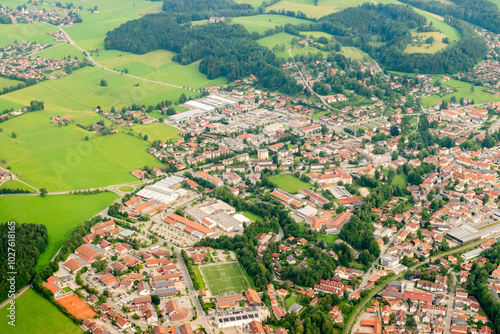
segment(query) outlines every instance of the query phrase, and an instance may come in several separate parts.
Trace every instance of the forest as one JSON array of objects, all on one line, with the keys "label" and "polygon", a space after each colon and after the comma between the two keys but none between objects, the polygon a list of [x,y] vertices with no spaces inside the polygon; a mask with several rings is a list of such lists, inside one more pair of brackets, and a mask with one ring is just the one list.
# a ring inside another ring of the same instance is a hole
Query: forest
[{"label": "forest", "polygon": [[164,0],[163,3],[162,10],[170,15],[174,15],[178,23],[179,22],[184,22],[207,19],[211,17],[229,17],[253,15],[259,14],[250,4],[238,4],[231,0]]},{"label": "forest", "polygon": [[496,334],[500,331],[500,304],[493,294],[488,288],[488,280],[492,271],[496,269],[500,264],[500,244],[497,244],[483,252],[482,255],[486,257],[487,261],[484,265],[480,265],[473,261],[473,266],[468,279],[468,293],[476,297],[491,323],[491,327]]},{"label": "forest", "polygon": [[[382,64],[389,70],[408,72],[432,73],[441,74],[445,73],[452,74],[459,71],[470,70],[476,62],[485,57],[487,53],[487,47],[483,40],[466,24],[459,20],[452,17],[445,17],[446,22],[457,29],[462,34],[462,39],[455,44],[433,54],[419,53],[408,54],[403,51],[412,40],[411,29],[417,28],[431,30],[430,26],[425,27],[426,19],[409,7],[397,5],[365,4],[361,6],[344,10],[321,18],[317,23],[312,23],[308,29],[319,30],[335,35],[336,39],[346,46],[351,45],[359,47]],[[376,47],[371,46],[372,36],[378,36],[385,45]]]},{"label": "forest", "polygon": [[479,26],[495,33],[500,33],[500,13],[496,5],[492,2],[488,0],[451,0],[452,4],[448,4],[441,1],[415,0],[401,0],[401,2],[409,4],[417,8],[436,14],[443,16],[449,15],[453,17]]},{"label": "forest", "polygon": [[116,49],[141,54],[160,49],[164,49],[178,54],[172,59],[184,65],[201,60],[199,67],[200,72],[206,74],[209,80],[223,76],[232,81],[254,74],[258,79],[257,84],[270,90],[277,90],[287,94],[296,94],[300,89],[292,78],[291,80],[280,67],[281,63],[276,57],[272,51],[258,44],[243,26],[239,25],[214,24],[197,26],[181,25],[169,18],[169,14],[156,14],[146,16],[137,20],[129,21],[118,28],[108,33],[105,42],[106,49]]},{"label": "forest", "polygon": [[[49,238],[46,226],[41,224],[32,224],[4,223],[0,225],[0,256],[2,260],[0,263],[0,301],[7,299],[9,291],[8,272],[18,272],[15,276],[15,287],[16,291],[30,283],[31,280],[36,273],[35,269],[39,256],[45,249],[48,244]],[[8,268],[8,257],[14,255],[15,269]],[[9,235],[16,237],[9,239]]]}]

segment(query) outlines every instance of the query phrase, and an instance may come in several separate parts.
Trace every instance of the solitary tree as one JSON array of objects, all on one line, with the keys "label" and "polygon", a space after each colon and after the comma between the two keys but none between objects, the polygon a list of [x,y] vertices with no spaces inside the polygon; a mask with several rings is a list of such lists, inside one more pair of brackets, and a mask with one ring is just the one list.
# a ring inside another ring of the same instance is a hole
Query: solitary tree
[{"label": "solitary tree", "polygon": [[104,87],[105,86],[107,86],[107,81],[105,79],[101,79],[100,85]]}]

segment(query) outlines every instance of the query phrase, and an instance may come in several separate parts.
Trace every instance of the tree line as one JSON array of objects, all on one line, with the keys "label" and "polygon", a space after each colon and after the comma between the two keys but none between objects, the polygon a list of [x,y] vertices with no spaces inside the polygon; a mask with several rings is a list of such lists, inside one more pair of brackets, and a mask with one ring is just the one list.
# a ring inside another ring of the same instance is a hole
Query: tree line
[{"label": "tree line", "polygon": [[[8,272],[17,272],[15,283],[15,290],[17,291],[28,284],[36,273],[36,265],[40,255],[45,249],[49,242],[49,238],[46,226],[42,224],[34,224],[28,223],[22,224],[2,223],[0,226],[0,256],[2,260],[0,263],[0,301],[8,299],[9,289]],[[15,252],[14,258],[15,264],[15,269],[9,268],[8,258],[13,255],[12,250]],[[14,231],[15,239],[9,239],[9,231]],[[15,240],[15,245],[9,243],[13,240]]]}]

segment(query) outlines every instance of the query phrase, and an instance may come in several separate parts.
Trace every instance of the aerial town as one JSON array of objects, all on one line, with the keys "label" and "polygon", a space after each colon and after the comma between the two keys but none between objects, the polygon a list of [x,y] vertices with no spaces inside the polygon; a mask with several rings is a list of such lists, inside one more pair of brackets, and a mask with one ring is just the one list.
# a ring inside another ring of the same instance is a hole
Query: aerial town
[{"label": "aerial town", "polygon": [[[0,251],[7,260],[0,265],[0,333],[185,334],[492,334],[500,332],[500,30],[451,9],[465,6],[461,0],[426,2],[417,0],[347,5],[286,1],[258,2],[223,0],[163,1],[77,1],[69,3],[32,0],[13,6],[8,0],[0,14],[0,96]],[[410,72],[411,52],[396,53],[401,44],[421,56]],[[479,44],[485,57],[474,59],[469,53]],[[471,0],[474,13],[489,0]],[[448,70],[436,70],[426,63],[430,58]],[[35,27],[32,36],[21,29]],[[405,60],[391,64],[391,56]],[[452,14],[441,15],[441,5]]]}]

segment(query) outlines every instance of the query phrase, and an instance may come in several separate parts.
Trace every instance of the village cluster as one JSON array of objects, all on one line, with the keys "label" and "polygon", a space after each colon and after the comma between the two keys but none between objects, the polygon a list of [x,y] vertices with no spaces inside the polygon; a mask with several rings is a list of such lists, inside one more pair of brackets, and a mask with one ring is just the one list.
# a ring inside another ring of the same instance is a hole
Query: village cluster
[{"label": "village cluster", "polygon": [[[56,2],[30,1],[26,6],[26,4],[11,8],[0,8],[0,15],[9,17],[12,23],[33,23],[42,22],[51,24],[57,26],[69,27],[75,23],[82,22],[79,13],[80,10],[72,5],[67,5],[59,7],[56,9],[48,10],[44,6],[56,7],[57,3]],[[58,4],[62,4],[59,1]]]}]

